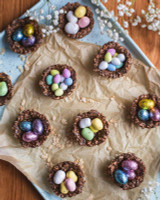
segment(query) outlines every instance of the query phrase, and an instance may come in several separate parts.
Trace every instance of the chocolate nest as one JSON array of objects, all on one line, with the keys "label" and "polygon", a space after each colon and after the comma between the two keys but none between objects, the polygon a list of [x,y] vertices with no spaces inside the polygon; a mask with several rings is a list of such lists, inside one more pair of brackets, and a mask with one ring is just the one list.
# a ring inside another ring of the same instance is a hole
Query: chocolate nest
[{"label": "chocolate nest", "polygon": [[[109,43],[104,44],[97,54],[95,58],[94,59],[94,66],[93,71],[98,72],[100,76],[106,77],[107,78],[111,78],[113,79],[121,77],[127,73],[130,69],[133,61],[131,53],[124,47],[122,46],[118,43],[113,42],[109,42]],[[104,57],[108,49],[112,49],[111,48],[115,49],[118,54],[123,53],[126,57],[126,59],[124,63],[123,67],[120,68],[113,72],[106,69],[107,70],[101,70],[99,69],[99,65],[103,60],[104,62]]]},{"label": "chocolate nest", "polygon": [[94,20],[92,11],[91,10],[88,6],[85,6],[87,10],[86,16],[90,18],[90,24],[85,28],[80,29],[77,34],[70,34],[66,33],[64,29],[66,24],[68,23],[67,19],[66,18],[66,14],[65,12],[71,11],[75,11],[76,8],[82,5],[77,2],[73,3],[67,3],[64,7],[60,8],[64,11],[64,13],[59,15],[59,28],[65,33],[67,37],[69,37],[73,39],[79,39],[84,37],[90,33],[93,28],[94,24]]},{"label": "chocolate nest", "polygon": [[[68,197],[72,197],[78,194],[82,193],[83,187],[85,182],[84,178],[84,174],[79,165],[74,163],[75,162],[66,161],[64,162],[62,162],[54,166],[51,170],[49,174],[49,180],[51,187],[55,194],[63,198]],[[54,175],[58,170],[62,170],[66,172],[70,171],[74,171],[78,177],[78,181],[76,183],[77,188],[76,189],[74,192],[70,192],[70,191],[66,194],[62,194],[60,191],[60,185],[54,183],[53,180]]]},{"label": "chocolate nest", "polygon": [[[105,116],[102,115],[102,114],[95,110],[90,110],[89,112],[81,113],[83,114],[78,114],[75,119],[73,124],[72,135],[74,136],[73,139],[78,142],[81,146],[86,146],[84,145],[91,147],[97,145],[99,145],[105,141],[109,133],[109,125],[107,121],[106,120]],[[103,125],[104,126],[102,130],[101,130],[96,133],[94,139],[90,141],[88,141],[81,136],[81,128],[79,127],[79,123],[81,119],[83,119],[84,118],[92,118],[90,119],[98,118],[102,121]]]},{"label": "chocolate nest", "polygon": [[[50,133],[51,132],[51,128],[48,120],[45,115],[39,113],[34,110],[24,110],[23,112],[19,114],[13,124],[12,128],[14,132],[14,137],[18,139],[23,147],[30,147],[34,148],[39,146],[44,143],[44,142],[47,138],[47,137]],[[44,130],[42,135],[39,135],[38,139],[35,141],[30,142],[26,142],[22,140],[22,134],[24,133],[19,127],[19,123],[23,121],[29,121],[33,122],[35,119],[39,119],[41,120],[43,124]]]},{"label": "chocolate nest", "polygon": [[[124,153],[118,156],[107,166],[106,170],[106,174],[110,176],[113,181],[120,187],[124,190],[127,190],[132,189],[139,186],[143,181],[145,174],[146,170],[145,166],[143,162],[140,158],[136,157],[135,154],[131,153]],[[137,162],[138,164],[138,168],[139,169],[135,170],[136,176],[133,180],[128,180],[128,182],[127,183],[123,185],[124,184],[119,184],[114,178],[114,174],[115,170],[120,169],[121,169],[121,162],[125,160],[133,160]]]},{"label": "chocolate nest", "polygon": [[[76,86],[77,76],[76,71],[71,67],[67,65],[63,65],[57,64],[58,65],[54,65],[49,67],[42,72],[40,82],[39,80],[39,84],[44,95],[49,97],[55,100],[59,100],[64,98],[70,95],[74,90]],[[49,75],[51,70],[54,69],[58,70],[61,74],[63,70],[66,69],[70,70],[71,74],[71,78],[73,79],[73,84],[70,86],[69,86],[67,90],[65,90],[63,95],[61,96],[55,96],[54,92],[51,90],[51,86],[49,85],[47,85],[46,80],[47,75]]]},{"label": "chocolate nest", "polygon": [[12,98],[13,94],[13,86],[9,76],[8,75],[4,73],[0,73],[0,82],[2,82],[3,81],[7,83],[8,88],[8,92],[5,96],[1,96],[0,99],[0,106],[3,106],[4,105]]},{"label": "chocolate nest", "polygon": [[152,94],[145,94],[141,95],[133,101],[132,106],[131,104],[130,116],[132,121],[139,126],[144,129],[145,128],[154,128],[160,125],[160,121],[154,121],[150,119],[147,121],[143,121],[138,118],[138,112],[140,109],[139,105],[138,104],[140,100],[145,99],[152,99],[155,103],[155,108],[156,106],[159,110],[160,108],[160,97],[159,99],[156,95]]},{"label": "chocolate nest", "polygon": [[[27,18],[20,19],[16,19],[9,25],[8,26],[6,30],[7,38],[8,41],[12,50],[16,53],[21,54],[27,54],[36,51],[40,46],[43,40],[43,37],[40,26],[39,26],[37,21],[35,20],[30,20],[29,17],[25,17]],[[34,45],[29,47],[25,47],[19,42],[13,41],[12,38],[13,33],[19,28],[23,28],[26,24],[32,24],[34,28],[34,35],[36,39],[36,41]]]}]

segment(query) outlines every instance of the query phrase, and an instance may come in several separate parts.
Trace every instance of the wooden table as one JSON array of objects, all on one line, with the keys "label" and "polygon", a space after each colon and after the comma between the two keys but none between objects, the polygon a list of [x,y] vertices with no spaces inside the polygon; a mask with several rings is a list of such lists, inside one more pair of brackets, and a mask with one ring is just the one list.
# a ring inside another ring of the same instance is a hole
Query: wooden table
[{"label": "wooden table", "polygon": [[[34,188],[30,182],[14,167],[10,164],[4,161],[0,161],[0,199],[3,200],[42,200],[42,198]],[[156,67],[160,69],[159,55],[160,45],[160,36],[158,36],[158,33],[154,33],[146,29],[142,29],[138,27],[131,27],[129,30],[131,36],[134,40],[148,57],[153,63]],[[25,12],[26,9],[28,9],[36,3],[39,1],[37,0],[0,0],[0,31],[1,31],[6,28],[7,25],[14,19],[18,17]],[[138,10],[139,11],[142,7],[147,6],[147,1],[141,0],[142,1],[137,0],[135,6],[137,11]],[[157,1],[160,3],[160,0]]]}]

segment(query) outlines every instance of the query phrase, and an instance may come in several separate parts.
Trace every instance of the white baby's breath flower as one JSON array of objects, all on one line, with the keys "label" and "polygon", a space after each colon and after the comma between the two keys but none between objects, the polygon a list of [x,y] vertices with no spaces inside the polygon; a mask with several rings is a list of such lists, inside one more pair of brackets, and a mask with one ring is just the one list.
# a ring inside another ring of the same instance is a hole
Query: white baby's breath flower
[{"label": "white baby's breath flower", "polygon": [[108,22],[107,25],[109,28],[113,28],[111,27],[113,26],[111,22]]},{"label": "white baby's breath flower", "polygon": [[127,28],[128,28],[129,25],[127,21],[124,21],[123,24],[124,27]]},{"label": "white baby's breath flower", "polygon": [[134,13],[135,11],[132,7],[130,10],[131,13]]},{"label": "white baby's breath flower", "polygon": [[40,20],[44,20],[44,16],[42,15],[40,15]]},{"label": "white baby's breath flower", "polygon": [[46,17],[47,20],[51,20],[52,19],[52,15],[48,14]]},{"label": "white baby's breath flower", "polygon": [[44,12],[44,10],[42,9],[40,9],[40,14],[43,14]]},{"label": "white baby's breath flower", "polygon": [[119,11],[118,14],[118,15],[122,17],[123,15],[124,17],[124,12],[123,11]]}]

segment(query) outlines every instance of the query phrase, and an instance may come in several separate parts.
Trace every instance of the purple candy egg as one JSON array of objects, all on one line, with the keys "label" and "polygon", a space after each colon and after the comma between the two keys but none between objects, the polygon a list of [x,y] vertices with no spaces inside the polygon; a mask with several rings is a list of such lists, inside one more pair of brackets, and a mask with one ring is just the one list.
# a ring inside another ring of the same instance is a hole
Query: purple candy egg
[{"label": "purple candy egg", "polygon": [[122,168],[125,170],[137,170],[138,168],[138,163],[132,160],[124,160],[122,163]]},{"label": "purple candy egg", "polygon": [[24,37],[22,40],[22,45],[25,47],[29,47],[34,45],[35,41],[35,37],[33,36],[29,36],[31,37]]},{"label": "purple candy egg", "polygon": [[71,76],[71,72],[67,69],[64,69],[62,73],[62,74],[65,78],[69,78]]},{"label": "purple candy egg", "polygon": [[116,50],[114,49],[108,49],[108,51],[106,52],[108,52],[113,56],[116,52]]},{"label": "purple candy egg", "polygon": [[60,74],[56,74],[53,78],[54,83],[59,83],[61,80],[61,75]]},{"label": "purple candy egg", "polygon": [[135,172],[133,171],[135,170],[124,170],[125,174],[126,173],[129,180],[133,180],[136,176]]},{"label": "purple candy egg", "polygon": [[30,142],[34,141],[38,139],[38,135],[33,133],[33,132],[30,131],[25,133],[22,135],[22,140],[26,142]]},{"label": "purple candy egg", "polygon": [[70,192],[74,192],[76,189],[76,185],[74,181],[72,180],[74,179],[68,178],[65,180],[65,184],[67,188]]},{"label": "purple candy egg", "polygon": [[160,110],[158,108],[154,108],[150,110],[150,118],[154,121],[160,121]]},{"label": "purple candy egg", "polygon": [[44,127],[43,129],[43,124],[41,120],[39,119],[35,119],[33,122],[32,126],[33,128],[34,133],[39,134],[37,135],[42,135],[43,131]]}]

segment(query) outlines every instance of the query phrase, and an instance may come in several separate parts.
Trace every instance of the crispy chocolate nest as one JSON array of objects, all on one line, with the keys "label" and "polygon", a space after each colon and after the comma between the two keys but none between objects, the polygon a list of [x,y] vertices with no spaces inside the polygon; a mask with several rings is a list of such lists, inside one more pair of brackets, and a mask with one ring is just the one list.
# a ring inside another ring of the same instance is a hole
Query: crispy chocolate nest
[{"label": "crispy chocolate nest", "polygon": [[[81,146],[86,146],[84,145],[91,147],[97,145],[99,145],[105,141],[109,133],[109,125],[107,121],[106,120],[105,116],[102,115],[102,114],[95,110],[90,110],[89,112],[81,113],[83,114],[78,114],[75,119],[73,125],[72,133],[74,140],[78,142]],[[79,121],[84,118],[92,118],[90,119],[98,118],[103,122],[103,126],[104,126],[102,130],[101,130],[96,133],[95,132],[95,136],[92,141],[88,141],[81,136],[81,128],[79,126]]]},{"label": "crispy chocolate nest", "polygon": [[[71,67],[67,65],[63,65],[57,64],[58,65],[54,65],[47,68],[42,72],[40,82],[39,80],[39,84],[44,95],[49,97],[55,100],[63,99],[64,98],[70,95],[74,90],[76,86],[77,75],[75,70]],[[73,79],[73,84],[70,86],[69,86],[67,90],[65,90],[63,95],[61,96],[55,96],[54,92],[51,90],[51,86],[49,85],[47,85],[46,80],[47,75],[49,75],[51,70],[53,69],[57,69],[56,70],[60,71],[61,75],[64,69],[66,69],[70,70],[71,74],[71,78]]]},{"label": "crispy chocolate nest", "polygon": [[[135,154],[131,153],[124,153],[118,156],[107,166],[106,171],[107,175],[109,175],[114,182],[120,187],[124,190],[127,190],[132,189],[139,186],[143,181],[145,174],[146,170],[145,166],[143,162],[140,158],[136,157]],[[137,162],[138,164],[138,168],[139,169],[135,170],[136,175],[135,179],[131,180],[127,180],[129,181],[127,183],[123,185],[124,184],[119,184],[114,178],[114,174],[115,170],[120,169],[121,169],[121,162],[125,160],[133,160]]]},{"label": "crispy chocolate nest", "polygon": [[3,81],[7,83],[8,89],[8,93],[4,96],[0,97],[0,106],[3,106],[4,105],[12,98],[13,94],[13,86],[9,76],[8,75],[4,73],[0,73],[0,82],[2,82]]},{"label": "crispy chocolate nest", "polygon": [[[12,128],[14,132],[14,137],[18,139],[23,147],[30,147],[34,148],[39,146],[44,143],[44,142],[47,138],[47,137],[50,133],[51,132],[51,128],[48,120],[45,115],[39,113],[34,110],[24,110],[23,112],[18,115],[12,127]],[[43,124],[44,130],[42,135],[39,135],[38,139],[35,141],[30,142],[26,142],[22,140],[22,134],[24,133],[19,127],[19,123],[23,121],[29,121],[33,122],[35,119],[39,119],[41,120]]]},{"label": "crispy chocolate nest", "polygon": [[[63,198],[68,197],[72,197],[83,192],[82,191],[85,182],[84,178],[84,174],[79,165],[74,163],[75,162],[66,161],[64,162],[62,162],[54,166],[51,170],[49,174],[49,180],[51,187],[55,194]],[[62,170],[66,172],[70,171],[74,171],[78,177],[78,181],[76,183],[77,188],[76,189],[74,192],[69,192],[66,194],[62,194],[60,191],[60,185],[54,183],[53,180],[54,175],[58,170]]]},{"label": "crispy chocolate nest", "polygon": [[[88,6],[85,6],[87,10],[86,16],[90,18],[90,22],[89,26],[88,26],[85,28],[80,29],[77,34],[70,34],[66,33],[64,29],[65,27],[65,26],[68,22],[66,18],[66,13],[60,14],[59,17],[59,27],[66,35],[66,36],[71,38],[76,39],[82,38],[89,34],[93,28],[94,24],[94,20],[92,11],[91,10]],[[70,11],[75,11],[75,9],[81,5],[77,2],[73,3],[67,3],[65,6],[61,8],[64,12],[67,11],[67,12]]]},{"label": "crispy chocolate nest", "polygon": [[[43,40],[42,38],[43,38],[40,26],[39,26],[37,21],[35,20],[30,20],[29,17],[25,17],[27,18],[20,19],[16,19],[9,25],[8,26],[6,30],[7,38],[8,41],[12,50],[16,53],[21,54],[27,54],[36,51],[40,46]],[[32,24],[34,28],[34,35],[36,39],[36,41],[34,45],[30,47],[25,47],[19,42],[13,41],[12,38],[13,33],[19,28],[23,28],[26,24]]]},{"label": "crispy chocolate nest", "polygon": [[144,94],[142,95],[141,95],[133,101],[133,104],[132,102],[130,113],[131,119],[134,123],[138,125],[142,128],[144,129],[145,128],[154,128],[160,125],[160,121],[157,122],[150,119],[147,121],[143,121],[138,118],[138,111],[141,109],[138,104],[140,100],[145,99],[152,99],[155,103],[155,108],[156,106],[159,110],[160,108],[160,97],[159,99],[156,95],[150,94]]},{"label": "crispy chocolate nest", "polygon": [[[130,69],[132,64],[132,56],[130,52],[124,47],[122,46],[118,43],[113,42],[109,42],[109,43],[104,44],[99,51],[94,59],[94,67],[93,71],[98,72],[100,76],[102,76],[108,78],[112,78],[112,79],[121,77],[127,73]],[[126,57],[126,59],[124,63],[123,67],[120,68],[113,72],[106,69],[107,70],[101,70],[99,69],[99,65],[103,60],[104,62],[104,57],[108,49],[112,49],[111,48],[115,49],[117,53],[123,53]]]}]

